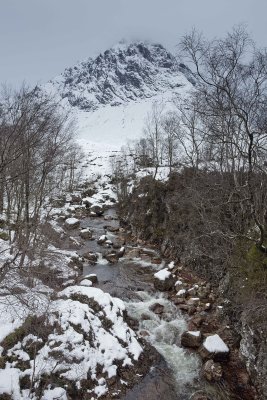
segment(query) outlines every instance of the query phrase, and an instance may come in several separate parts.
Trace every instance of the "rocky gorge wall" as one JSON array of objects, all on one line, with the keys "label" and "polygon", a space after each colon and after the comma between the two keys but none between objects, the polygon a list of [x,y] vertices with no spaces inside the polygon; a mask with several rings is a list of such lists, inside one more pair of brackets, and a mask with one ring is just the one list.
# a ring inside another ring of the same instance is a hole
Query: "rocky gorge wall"
[{"label": "rocky gorge wall", "polygon": [[[236,333],[240,340],[239,351],[245,361],[252,380],[257,388],[259,399],[267,399],[267,384],[265,379],[267,372],[267,341],[266,337],[267,329],[266,315],[267,305],[267,298],[266,293],[267,281],[266,256],[258,253],[251,243],[228,241],[216,236],[210,237],[205,232],[207,223],[214,226],[221,220],[222,226],[227,218],[227,214],[220,214],[217,209],[208,206],[201,216],[200,208],[196,204],[196,198],[202,196],[206,189],[202,181],[198,184],[203,187],[203,193],[199,194],[198,190],[189,189],[187,183],[188,176],[184,176],[177,179],[172,179],[167,182],[160,182],[148,177],[140,181],[126,199],[121,199],[120,206],[120,215],[123,222],[131,226],[132,232],[137,238],[158,245],[161,249],[162,254],[166,257],[179,262],[186,268],[210,282],[224,306],[222,310],[222,318]],[[232,223],[229,217],[227,224]]]}]

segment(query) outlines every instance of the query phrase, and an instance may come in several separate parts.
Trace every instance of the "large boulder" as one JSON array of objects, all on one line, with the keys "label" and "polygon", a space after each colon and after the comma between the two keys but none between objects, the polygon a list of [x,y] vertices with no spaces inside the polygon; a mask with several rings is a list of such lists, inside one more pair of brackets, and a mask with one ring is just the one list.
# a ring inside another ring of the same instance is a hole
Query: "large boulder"
[{"label": "large boulder", "polygon": [[111,232],[118,232],[120,228],[117,226],[107,225],[105,226],[104,227],[104,228]]},{"label": "large boulder", "polygon": [[86,252],[81,255],[92,264],[96,264],[98,258],[97,254],[90,252]]},{"label": "large boulder", "polygon": [[140,257],[140,250],[139,248],[135,248],[133,249],[132,249],[128,251],[127,252],[125,256],[125,258],[129,259],[138,258]]},{"label": "large boulder", "polygon": [[198,391],[194,393],[190,398],[190,400],[211,400],[211,398],[204,392],[202,391]]},{"label": "large boulder", "polygon": [[156,303],[152,304],[149,308],[150,310],[156,314],[162,314],[164,311],[164,306],[161,304],[159,303]]},{"label": "large boulder", "polygon": [[212,360],[208,360],[204,365],[202,370],[204,378],[206,379],[210,382],[217,382],[221,380],[223,374],[222,367],[219,363],[217,363]]},{"label": "large boulder", "polygon": [[123,236],[119,236],[113,239],[113,247],[117,249],[118,249],[125,245],[125,237]]},{"label": "large boulder", "polygon": [[70,230],[73,229],[77,229],[80,225],[80,220],[76,218],[71,218],[73,217],[66,219],[65,223],[65,227]]},{"label": "large boulder", "polygon": [[59,208],[64,207],[66,200],[66,198],[64,197],[57,197],[59,198],[50,199],[50,201],[52,205],[52,207]]},{"label": "large boulder", "polygon": [[98,279],[96,274],[91,274],[87,275],[83,278],[86,279],[92,282],[92,284],[98,283]]},{"label": "large boulder", "polygon": [[181,342],[182,346],[192,348],[197,348],[201,345],[202,341],[202,336],[200,331],[185,331],[181,336]]},{"label": "large boulder", "polygon": [[98,244],[100,245],[104,244],[107,240],[107,236],[105,235],[103,235],[99,237],[97,241]]},{"label": "large boulder", "polygon": [[118,260],[119,258],[117,253],[109,253],[105,255],[105,257],[109,262],[113,264],[118,262]]},{"label": "large boulder", "polygon": [[214,335],[207,336],[207,337],[204,341],[202,346],[200,349],[199,353],[203,360],[206,360],[213,359],[216,361],[223,361],[227,359],[229,355],[229,349],[228,347],[218,334],[214,334]]},{"label": "large boulder", "polygon": [[88,240],[92,239],[93,234],[92,231],[88,228],[84,229],[82,229],[79,234],[80,235],[82,239],[87,240]]},{"label": "large boulder", "polygon": [[124,256],[125,252],[125,247],[121,247],[118,251],[117,254],[118,258],[122,258]]},{"label": "large boulder", "polygon": [[154,285],[155,289],[162,291],[166,291],[170,290],[173,286],[175,282],[175,280],[170,271],[166,268],[165,268],[154,274]]},{"label": "large boulder", "polygon": [[95,215],[100,217],[101,216],[103,215],[104,211],[103,207],[102,207],[98,205],[94,205],[90,207],[90,209],[91,213],[95,214]]},{"label": "large boulder", "polygon": [[70,246],[75,249],[79,249],[81,247],[81,243],[74,237],[70,236],[69,238]]},{"label": "large boulder", "polygon": [[77,193],[74,193],[70,195],[70,203],[73,204],[78,205],[82,204],[82,199],[81,195]]},{"label": "large boulder", "polygon": [[82,193],[82,197],[91,197],[95,194],[96,194],[97,191],[96,188],[92,187],[93,188],[88,188],[83,191]]}]

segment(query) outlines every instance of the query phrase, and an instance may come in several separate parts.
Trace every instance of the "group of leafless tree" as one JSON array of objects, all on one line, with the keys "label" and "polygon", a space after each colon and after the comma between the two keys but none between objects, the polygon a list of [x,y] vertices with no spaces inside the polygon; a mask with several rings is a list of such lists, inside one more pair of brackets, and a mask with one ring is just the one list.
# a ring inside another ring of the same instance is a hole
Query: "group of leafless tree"
[{"label": "group of leafless tree", "polygon": [[[217,208],[228,207],[232,219],[238,218],[238,213],[246,223],[222,233],[221,226],[213,226],[209,234],[227,236],[230,238],[243,237],[256,243],[260,250],[265,251],[267,220],[266,178],[267,150],[267,51],[257,49],[244,27],[236,27],[225,38],[208,41],[200,34],[194,30],[189,34],[183,37],[179,46],[181,53],[190,64],[196,80],[196,84],[190,94],[182,98],[175,98],[172,110],[166,111],[161,103],[154,104],[146,122],[143,136],[130,152],[134,154],[134,166],[153,167],[155,179],[159,167],[167,166],[170,172],[190,169],[196,178],[201,175],[203,181],[203,173],[211,180],[213,187],[206,190],[203,198],[198,200],[204,204],[209,202],[209,193],[217,188],[219,194]],[[196,186],[191,188],[196,200],[199,196],[195,192]]]},{"label": "group of leafless tree", "polygon": [[74,180],[74,171],[76,167],[78,150],[73,143],[73,133],[74,125],[68,115],[56,101],[37,87],[30,89],[24,86],[18,91],[14,91],[3,88],[0,99],[0,211],[2,219],[9,236],[10,246],[18,250],[14,253],[14,258],[18,258],[20,266],[23,265],[30,249],[36,248],[40,233],[39,229],[43,208],[53,193],[73,186]]}]

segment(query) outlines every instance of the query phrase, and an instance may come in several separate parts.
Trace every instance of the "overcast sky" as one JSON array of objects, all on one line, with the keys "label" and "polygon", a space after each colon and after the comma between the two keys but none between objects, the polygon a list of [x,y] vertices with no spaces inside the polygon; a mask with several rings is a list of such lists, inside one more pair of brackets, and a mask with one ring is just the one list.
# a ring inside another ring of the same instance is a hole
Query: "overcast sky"
[{"label": "overcast sky", "polygon": [[267,14],[267,0],[0,0],[0,43],[1,47],[0,82],[18,85],[24,80],[32,84],[46,81],[62,72],[64,68],[72,65],[79,60],[83,60],[108,48],[122,39],[133,40],[139,39],[159,42],[173,50],[180,37],[194,26],[209,37],[224,35],[235,24],[246,23],[249,31],[260,47],[266,47],[267,26],[266,22]]}]

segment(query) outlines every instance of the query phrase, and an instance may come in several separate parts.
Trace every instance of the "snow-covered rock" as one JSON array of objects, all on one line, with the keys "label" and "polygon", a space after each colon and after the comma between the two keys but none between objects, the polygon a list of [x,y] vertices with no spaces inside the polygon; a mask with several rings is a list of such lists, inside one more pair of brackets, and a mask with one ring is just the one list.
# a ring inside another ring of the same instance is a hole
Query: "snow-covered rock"
[{"label": "snow-covered rock", "polygon": [[161,270],[154,274],[154,285],[157,290],[164,291],[171,289],[174,284],[175,281],[173,277],[171,272],[167,269],[169,268],[165,268]]},{"label": "snow-covered rock", "polygon": [[89,274],[85,276],[84,275],[84,279],[88,279],[89,280],[93,283],[97,283],[98,281],[97,275],[95,274]]},{"label": "snow-covered rock", "polygon": [[88,228],[84,229],[82,229],[79,234],[80,235],[82,239],[87,240],[88,240],[92,239],[92,235],[93,235],[92,231]]},{"label": "snow-covered rock", "polygon": [[[32,398],[36,398],[34,390],[45,380],[46,386],[41,398],[43,400],[66,399],[70,397],[75,387],[76,398],[82,398],[85,390],[90,389],[90,398],[96,398],[107,393],[109,386],[108,380],[112,378],[116,379],[122,371],[130,368],[139,359],[142,349],[134,333],[124,320],[125,305],[121,300],[113,297],[99,289],[86,286],[68,286],[46,308],[46,319],[36,320],[35,327],[36,335],[27,333],[29,323],[20,334],[25,332],[24,337],[18,339],[17,343],[8,341],[5,346],[5,352],[13,363],[5,362],[5,368],[0,369],[0,398],[3,393],[10,394],[12,399],[16,400]],[[35,383],[33,392],[30,396],[29,391],[33,374],[35,378]],[[36,342],[36,353],[31,352],[32,346]],[[56,387],[55,383],[60,378],[60,387]],[[24,383],[22,392],[21,381],[22,377]]]},{"label": "snow-covered rock", "polygon": [[84,279],[80,281],[80,285],[83,286],[87,286],[88,287],[92,286],[92,281],[88,279]]},{"label": "snow-covered rock", "polygon": [[214,334],[207,337],[203,343],[203,344],[200,350],[200,354],[203,359],[212,359],[217,360],[219,361],[227,358],[229,354],[229,350],[230,351],[228,347],[218,334]]},{"label": "snow-covered rock", "polygon": [[102,235],[98,238],[97,243],[101,245],[102,244],[106,242],[107,238],[107,236],[106,235]]},{"label": "snow-covered rock", "polygon": [[80,224],[80,220],[76,218],[73,217],[71,218],[66,219],[65,223],[65,227],[68,229],[74,229],[78,228]]}]

